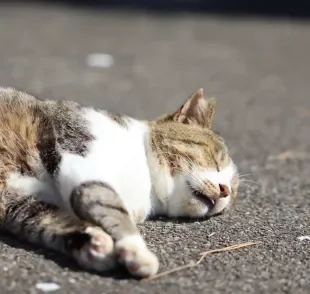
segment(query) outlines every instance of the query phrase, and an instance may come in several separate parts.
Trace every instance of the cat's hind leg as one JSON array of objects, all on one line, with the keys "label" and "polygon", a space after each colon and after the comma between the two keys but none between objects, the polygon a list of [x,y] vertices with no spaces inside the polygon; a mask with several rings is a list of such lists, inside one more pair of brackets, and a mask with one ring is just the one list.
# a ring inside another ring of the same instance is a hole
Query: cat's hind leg
[{"label": "cat's hind leg", "polygon": [[74,188],[71,194],[70,202],[72,209],[77,216],[82,219],[92,221],[104,229],[107,233],[111,235],[115,242],[115,253],[119,261],[124,264],[131,274],[138,277],[147,277],[155,274],[158,270],[159,264],[157,258],[147,247],[135,224],[117,193],[108,185],[99,181],[88,181]]},{"label": "cat's hind leg", "polygon": [[2,229],[12,234],[21,239],[26,240],[34,244],[63,253],[75,259],[78,264],[82,267],[89,270],[104,271],[112,268],[116,265],[114,254],[114,244],[112,238],[99,227],[95,226],[88,222],[73,218],[66,212],[61,210],[55,206],[40,202],[32,196],[20,196],[16,190],[0,190],[0,224]]}]

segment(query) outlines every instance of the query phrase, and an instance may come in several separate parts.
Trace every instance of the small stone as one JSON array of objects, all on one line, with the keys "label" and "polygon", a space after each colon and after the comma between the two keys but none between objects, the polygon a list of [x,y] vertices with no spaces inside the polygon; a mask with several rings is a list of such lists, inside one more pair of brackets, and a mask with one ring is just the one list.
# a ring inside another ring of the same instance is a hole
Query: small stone
[{"label": "small stone", "polygon": [[87,56],[86,64],[90,67],[108,68],[111,67],[113,65],[114,61],[113,57],[111,55],[102,53],[94,53],[96,54],[91,54]]},{"label": "small stone", "polygon": [[300,241],[302,241],[306,240],[310,241],[310,235],[306,236],[302,236],[296,238]]},{"label": "small stone", "polygon": [[55,283],[37,283],[36,286],[36,288],[43,291],[44,292],[49,292],[56,291],[60,289],[60,285],[59,285]]}]

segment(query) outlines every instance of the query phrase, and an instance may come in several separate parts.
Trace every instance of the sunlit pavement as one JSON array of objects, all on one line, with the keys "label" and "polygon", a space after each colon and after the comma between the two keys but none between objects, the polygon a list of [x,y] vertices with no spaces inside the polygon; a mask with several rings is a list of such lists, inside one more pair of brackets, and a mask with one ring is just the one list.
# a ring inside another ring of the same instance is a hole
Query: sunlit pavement
[{"label": "sunlit pavement", "polygon": [[234,210],[228,214],[201,222],[189,222],[161,220],[148,222],[140,228],[150,247],[159,257],[162,271],[197,260],[202,251],[250,241],[260,241],[261,244],[234,251],[215,254],[206,258],[199,266],[168,275],[157,280],[141,282],[131,279],[125,273],[102,276],[80,271],[66,259],[56,254],[38,250],[4,236],[0,240],[0,293],[42,293],[36,289],[36,283],[54,283],[61,288],[53,293],[295,293],[310,293],[310,241],[305,236],[310,236],[310,138],[309,134],[310,116],[310,58],[310,23],[298,21],[244,18],[231,18],[197,15],[164,15],[127,12],[105,12],[49,6],[1,6],[0,10],[0,80],[2,85],[13,86],[44,98],[71,99],[145,119],[152,119],[166,112],[175,110],[195,89],[203,87],[206,94],[218,97],[218,109],[214,126],[224,137],[244,179]]}]

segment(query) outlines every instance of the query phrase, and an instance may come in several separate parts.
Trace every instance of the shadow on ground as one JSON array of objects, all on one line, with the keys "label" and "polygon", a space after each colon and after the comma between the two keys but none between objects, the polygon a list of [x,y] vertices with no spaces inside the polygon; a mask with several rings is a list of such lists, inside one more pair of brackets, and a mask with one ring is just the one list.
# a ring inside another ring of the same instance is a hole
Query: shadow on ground
[{"label": "shadow on ground", "polygon": [[[15,239],[12,235],[2,232],[1,231],[0,242],[9,246],[13,248],[20,249],[31,252],[40,257],[55,262],[59,266],[63,268],[67,268],[74,272],[84,272],[86,271],[77,266],[72,259],[62,254],[57,252],[53,252],[20,240]],[[123,268],[117,268],[117,269],[105,272],[100,273],[88,271],[92,274],[101,277],[107,277],[112,278],[116,280],[122,280],[135,279]]]}]

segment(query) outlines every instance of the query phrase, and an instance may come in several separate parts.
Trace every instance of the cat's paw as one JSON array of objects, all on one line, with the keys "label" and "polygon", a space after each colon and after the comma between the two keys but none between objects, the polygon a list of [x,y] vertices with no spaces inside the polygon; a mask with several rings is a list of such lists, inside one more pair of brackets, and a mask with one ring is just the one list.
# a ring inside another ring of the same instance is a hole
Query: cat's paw
[{"label": "cat's paw", "polygon": [[84,240],[79,240],[80,244],[75,244],[77,245],[75,249],[73,249],[72,254],[75,259],[80,266],[84,268],[89,270],[102,271],[108,270],[114,267],[116,263],[114,252],[114,244],[112,238],[99,227],[95,227],[89,226],[80,234],[84,236]]},{"label": "cat's paw", "polygon": [[120,263],[124,264],[127,269],[132,275],[137,277],[142,278],[148,277],[157,273],[159,267],[159,263],[157,257],[150,251],[148,249],[141,236],[129,236],[120,240],[116,243],[115,250],[116,255]]}]

